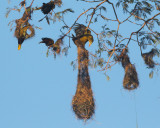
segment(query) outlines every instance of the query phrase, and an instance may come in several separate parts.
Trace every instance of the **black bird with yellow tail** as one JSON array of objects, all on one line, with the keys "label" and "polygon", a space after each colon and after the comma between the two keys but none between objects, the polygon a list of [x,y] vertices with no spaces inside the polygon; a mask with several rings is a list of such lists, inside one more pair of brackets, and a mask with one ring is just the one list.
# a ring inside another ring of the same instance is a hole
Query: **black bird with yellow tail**
[{"label": "black bird with yellow tail", "polygon": [[74,26],[74,30],[76,34],[76,37],[73,36],[73,41],[75,39],[79,39],[83,46],[84,44],[84,47],[87,42],[88,40],[89,42],[89,46],[91,46],[91,44],[92,44],[94,40],[92,34],[91,36],[91,32],[88,28],[87,30],[87,27],[82,24],[78,24],[78,23]]},{"label": "black bird with yellow tail", "polygon": [[[21,19],[18,19],[17,21],[16,19],[16,25],[17,23],[16,27],[14,35],[15,35],[15,36],[18,40],[18,50],[22,49],[21,48],[21,46],[24,41],[25,40],[34,36],[35,35],[35,31],[33,27],[32,28],[32,24],[31,26],[28,22],[24,23],[20,23],[24,21],[21,21]],[[29,35],[28,31],[29,29],[30,33]]]},{"label": "black bird with yellow tail", "polygon": [[[23,16],[19,19],[15,20],[16,26],[16,28],[14,34],[15,36],[18,40],[18,50],[22,49],[21,48],[21,46],[24,41],[25,40],[30,38],[34,36],[35,35],[35,31],[33,27],[29,22],[30,18],[31,20],[31,15],[32,11],[31,4],[28,8],[27,6],[23,14]],[[19,4],[21,4],[22,7],[25,3],[25,1],[23,1]]]}]

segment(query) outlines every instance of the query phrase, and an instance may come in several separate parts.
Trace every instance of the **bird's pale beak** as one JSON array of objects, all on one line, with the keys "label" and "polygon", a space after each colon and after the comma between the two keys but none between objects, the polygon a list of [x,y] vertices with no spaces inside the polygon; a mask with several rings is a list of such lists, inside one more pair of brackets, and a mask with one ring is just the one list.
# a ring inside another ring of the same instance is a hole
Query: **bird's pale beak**
[{"label": "bird's pale beak", "polygon": [[89,42],[89,48],[91,46],[92,42]]},{"label": "bird's pale beak", "polygon": [[18,44],[18,50],[22,49],[21,48],[21,44]]}]

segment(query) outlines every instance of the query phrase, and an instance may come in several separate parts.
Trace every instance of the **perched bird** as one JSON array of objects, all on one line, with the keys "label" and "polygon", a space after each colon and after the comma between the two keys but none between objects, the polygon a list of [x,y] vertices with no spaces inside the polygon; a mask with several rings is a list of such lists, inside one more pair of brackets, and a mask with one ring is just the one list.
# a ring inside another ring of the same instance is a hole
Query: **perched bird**
[{"label": "perched bird", "polygon": [[[26,25],[22,24],[17,24],[15,31],[15,36],[18,40],[18,50],[22,49],[21,48],[21,46],[24,41],[25,40],[34,36],[35,34],[35,32],[32,26],[28,23]],[[28,29],[31,33],[29,35],[27,32]],[[18,23],[18,22],[19,21],[15,22]]]},{"label": "perched bird", "polygon": [[48,48],[52,48],[52,50],[58,54],[59,54],[61,50],[61,46],[60,46],[62,43],[62,39],[61,38],[59,39],[54,43],[54,42],[55,41],[50,38],[44,37],[46,38],[42,38],[42,41],[39,43],[45,43],[45,44]]},{"label": "perched bird", "polygon": [[26,37],[26,33],[28,28],[26,27],[21,28],[17,27],[15,31],[15,36],[17,37],[18,41],[18,50],[22,49],[21,48],[21,46],[24,41]]},{"label": "perched bird", "polygon": [[92,44],[94,40],[93,39],[93,35],[92,37],[91,32],[88,28],[87,30],[87,27],[82,24],[76,24],[74,28],[76,34],[76,38],[79,38],[81,42],[85,45],[88,40],[89,42],[89,46],[91,46],[91,44]]},{"label": "perched bird", "polygon": [[46,37],[41,39],[43,40],[39,43],[45,43],[46,46],[52,47],[54,44],[54,40],[53,40],[50,38],[49,38]]},{"label": "perched bird", "polygon": [[43,3],[42,7],[41,8],[42,13],[43,11],[43,14],[47,14],[52,10],[56,7],[55,6],[54,1],[51,1],[47,3]]},{"label": "perched bird", "polygon": [[50,24],[48,15],[46,14],[49,14],[51,11],[52,10],[55,8],[55,5],[59,7],[61,7],[62,3],[62,1],[60,0],[53,0],[55,1],[51,0],[51,1],[47,3],[43,3],[43,5],[37,9],[41,9],[42,13],[46,15],[41,19],[38,21],[40,22],[44,19],[46,19],[47,23]]},{"label": "perched bird", "polygon": [[18,50],[22,49],[21,48],[21,46],[25,39],[26,31],[25,33],[25,28],[20,30],[20,34],[18,40]]},{"label": "perched bird", "polygon": [[40,22],[44,19],[46,19],[48,24],[50,24],[49,19],[47,14],[49,14],[51,10],[53,10],[55,7],[54,1],[51,1],[47,3],[42,3],[44,4],[40,7],[43,14],[46,14],[43,18],[38,21]]}]

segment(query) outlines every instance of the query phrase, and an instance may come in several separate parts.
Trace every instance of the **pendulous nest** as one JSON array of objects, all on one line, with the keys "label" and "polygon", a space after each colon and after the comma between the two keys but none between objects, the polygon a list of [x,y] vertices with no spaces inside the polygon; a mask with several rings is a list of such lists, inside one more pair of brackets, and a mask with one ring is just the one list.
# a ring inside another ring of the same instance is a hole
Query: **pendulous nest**
[{"label": "pendulous nest", "polygon": [[[87,41],[92,42],[89,37],[88,31],[87,31],[85,26],[81,24],[77,24],[75,28],[76,37],[74,37],[73,41],[77,47],[78,59],[78,77],[77,88],[76,93],[72,100],[72,106],[73,110],[75,113],[78,119],[81,119],[85,121],[91,118],[95,112],[95,106],[93,94],[91,86],[90,78],[88,70],[88,60],[89,62],[88,52],[85,48],[85,45]],[[88,34],[85,34],[86,33]]]},{"label": "pendulous nest", "polygon": [[128,64],[125,68],[125,74],[123,82],[123,87],[128,90],[132,90],[136,89],[139,85],[139,82],[137,73],[134,65],[132,64]]},{"label": "pendulous nest", "polygon": [[135,67],[132,63],[131,65],[130,59],[127,53],[128,51],[128,50],[126,51],[118,57],[118,61],[121,62],[123,68],[125,69],[125,73],[123,81],[123,85],[124,89],[130,90],[134,90],[135,89],[139,86],[139,82],[137,72]]},{"label": "pendulous nest", "polygon": [[95,105],[93,95],[91,88],[89,88],[85,86],[82,87],[77,89],[75,96],[73,98],[72,102],[72,106],[73,110],[78,118],[81,119],[86,120],[91,118],[95,112]]},{"label": "pendulous nest", "polygon": [[154,57],[157,51],[154,49],[153,48],[150,52],[144,53],[142,55],[143,58],[145,63],[148,67],[149,68],[154,68],[155,66],[155,62],[153,61],[153,57]]}]

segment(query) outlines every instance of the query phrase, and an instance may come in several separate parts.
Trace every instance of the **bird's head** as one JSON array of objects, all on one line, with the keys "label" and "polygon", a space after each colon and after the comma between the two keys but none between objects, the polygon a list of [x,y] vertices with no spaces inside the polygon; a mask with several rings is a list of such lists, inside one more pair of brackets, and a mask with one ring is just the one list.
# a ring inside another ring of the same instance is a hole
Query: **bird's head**
[{"label": "bird's head", "polygon": [[84,34],[87,35],[89,43],[89,47],[90,47],[94,40],[92,34],[91,36],[91,31],[88,29],[87,29]]},{"label": "bird's head", "polygon": [[20,37],[19,39],[18,37],[18,50],[22,49],[21,48],[21,46],[25,38],[24,37]]}]

